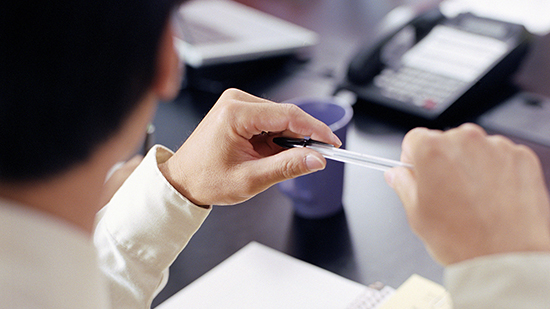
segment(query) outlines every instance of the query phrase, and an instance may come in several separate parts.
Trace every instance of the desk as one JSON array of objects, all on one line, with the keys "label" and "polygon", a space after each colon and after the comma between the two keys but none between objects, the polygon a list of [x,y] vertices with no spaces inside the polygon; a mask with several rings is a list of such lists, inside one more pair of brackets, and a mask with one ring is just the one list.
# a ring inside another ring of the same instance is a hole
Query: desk
[{"label": "desk", "polygon": [[[420,241],[410,230],[398,196],[385,184],[382,172],[351,166],[345,166],[344,213],[325,220],[305,220],[293,215],[291,201],[274,187],[239,205],[228,207],[215,207],[207,220],[172,266],[170,280],[167,286],[155,300],[154,305],[164,300],[199,277],[253,240],[361,283],[368,284],[379,281],[398,288],[413,272],[441,284],[443,269],[431,259]],[[241,2],[320,33],[321,43],[313,49],[311,61],[292,65],[271,76],[255,80],[246,90],[256,95],[277,101],[305,95],[329,95],[345,70],[347,62],[360,45],[374,41],[376,25],[386,13],[399,4],[411,1],[399,0],[345,0],[241,0]],[[214,102],[214,98],[197,99],[185,92],[174,102],[161,104],[155,119],[156,141],[175,150],[180,146]],[[378,121],[364,114],[356,113],[348,132],[347,149],[397,159],[405,130]]]}]

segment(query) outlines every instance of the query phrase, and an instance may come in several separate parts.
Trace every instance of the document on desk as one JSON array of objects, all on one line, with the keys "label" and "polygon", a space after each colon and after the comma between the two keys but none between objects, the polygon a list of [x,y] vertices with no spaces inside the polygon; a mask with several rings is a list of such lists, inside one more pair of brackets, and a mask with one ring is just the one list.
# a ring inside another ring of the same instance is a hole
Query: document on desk
[{"label": "document on desk", "polygon": [[157,309],[195,308],[221,308],[230,309],[235,308],[290,309],[294,308],[361,309],[375,309],[395,290],[389,286],[380,290],[368,287],[307,263],[255,242],[252,242],[204,275],[158,306]]},{"label": "document on desk", "polygon": [[155,309],[176,309],[185,308],[204,309],[217,308],[232,309],[251,308],[274,309],[301,309],[306,308],[325,309],[452,309],[450,296],[442,286],[418,275],[413,275],[396,290],[380,283],[366,286],[297,259],[256,242],[252,242],[161,304]]}]

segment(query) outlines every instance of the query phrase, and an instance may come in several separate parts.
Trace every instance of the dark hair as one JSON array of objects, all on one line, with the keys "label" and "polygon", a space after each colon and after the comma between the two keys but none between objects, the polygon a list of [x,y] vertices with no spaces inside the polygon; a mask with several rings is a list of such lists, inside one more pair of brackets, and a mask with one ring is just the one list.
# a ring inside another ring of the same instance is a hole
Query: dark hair
[{"label": "dark hair", "polygon": [[183,1],[179,0],[54,0],[37,1],[19,0],[4,0],[0,6],[0,137],[0,181],[22,181],[38,179],[57,174],[86,159],[97,146],[117,130],[125,118],[134,109],[153,79],[159,42],[173,9]]}]

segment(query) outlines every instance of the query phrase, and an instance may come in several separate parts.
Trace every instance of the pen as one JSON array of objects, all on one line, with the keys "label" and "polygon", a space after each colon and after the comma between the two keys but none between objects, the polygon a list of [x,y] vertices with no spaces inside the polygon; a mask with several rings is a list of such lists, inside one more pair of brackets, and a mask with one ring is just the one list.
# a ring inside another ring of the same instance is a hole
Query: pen
[{"label": "pen", "polygon": [[273,138],[273,142],[282,147],[286,148],[301,147],[299,148],[306,147],[322,154],[325,158],[333,160],[362,166],[378,170],[385,171],[393,167],[401,166],[405,167],[412,168],[412,165],[393,160],[378,157],[354,152],[337,148],[330,144],[325,143],[310,139],[287,138],[281,137]]}]

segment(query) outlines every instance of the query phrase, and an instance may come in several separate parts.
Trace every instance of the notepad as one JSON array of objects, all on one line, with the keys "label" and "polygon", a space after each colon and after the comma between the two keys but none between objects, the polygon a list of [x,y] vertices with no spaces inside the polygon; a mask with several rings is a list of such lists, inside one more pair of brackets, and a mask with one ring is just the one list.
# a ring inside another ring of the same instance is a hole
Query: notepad
[{"label": "notepad", "polygon": [[[359,303],[360,298],[376,300],[376,304],[390,295],[393,289],[388,287],[382,293],[376,289],[361,284],[292,257],[256,242],[252,242],[201,277],[155,308],[161,309],[192,308],[198,309],[207,308],[241,309],[246,308],[278,309],[309,308],[346,309],[355,303]],[[375,309],[377,306],[352,307],[354,309]]]},{"label": "notepad", "polygon": [[215,308],[234,309],[251,308],[274,309],[302,309],[306,308],[329,309],[451,309],[444,287],[417,275],[413,275],[398,290],[380,283],[366,286],[295,258],[256,242],[251,242],[226,260],[158,306],[157,309],[177,309],[184,308],[205,309]]}]

